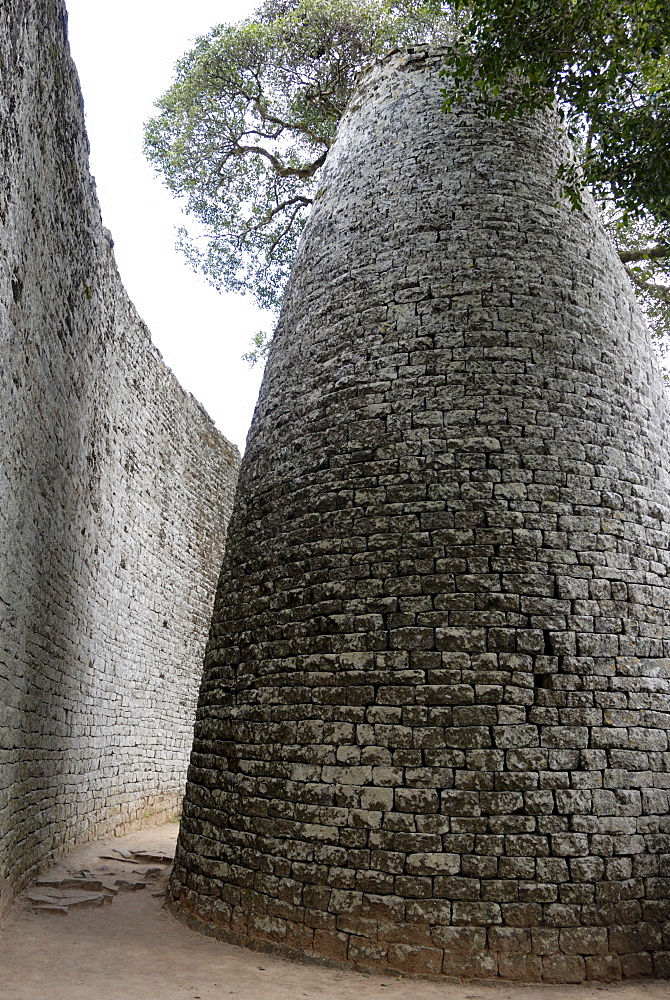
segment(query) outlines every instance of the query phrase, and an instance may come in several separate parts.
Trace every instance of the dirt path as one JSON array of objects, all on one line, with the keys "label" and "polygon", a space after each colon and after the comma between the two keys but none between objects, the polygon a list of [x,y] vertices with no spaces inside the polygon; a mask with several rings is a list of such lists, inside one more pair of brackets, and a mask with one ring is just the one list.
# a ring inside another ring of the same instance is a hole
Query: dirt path
[{"label": "dirt path", "polygon": [[[162,906],[159,882],[139,891],[121,892],[104,906],[72,910],[66,915],[35,913],[25,895],[18,900],[0,932],[0,1000],[229,1000],[479,1000],[584,1000],[595,997],[605,1000],[670,1000],[670,983],[655,981],[601,986],[549,987],[466,984],[457,985],[412,981],[392,976],[368,976],[287,962],[201,937],[173,919]],[[124,851],[173,852],[177,829],[176,823],[115,839],[110,839],[80,848],[52,871],[55,876],[107,866],[111,883],[119,872],[135,871],[139,863],[118,861]],[[112,859],[100,860],[103,854],[112,855]]]}]

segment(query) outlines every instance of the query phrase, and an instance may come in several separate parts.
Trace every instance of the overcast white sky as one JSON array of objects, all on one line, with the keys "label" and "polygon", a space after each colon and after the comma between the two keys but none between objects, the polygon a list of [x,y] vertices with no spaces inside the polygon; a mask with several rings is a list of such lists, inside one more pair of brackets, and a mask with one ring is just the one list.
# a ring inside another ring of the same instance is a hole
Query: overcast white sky
[{"label": "overcast white sky", "polygon": [[252,369],[241,358],[256,330],[268,327],[268,318],[246,297],[219,294],[193,271],[175,247],[176,229],[183,221],[178,206],[142,156],[143,123],[154,114],[153,103],[170,86],[175,61],[190,48],[194,39],[218,23],[235,21],[250,14],[260,0],[73,0],[66,0],[69,16],[70,42],[82,85],[91,151],[91,168],[97,184],[104,223],[113,233],[117,261],[128,293],[151,330],[155,343],[183,386],[203,404],[224,434],[242,450],[262,376],[259,367]]}]

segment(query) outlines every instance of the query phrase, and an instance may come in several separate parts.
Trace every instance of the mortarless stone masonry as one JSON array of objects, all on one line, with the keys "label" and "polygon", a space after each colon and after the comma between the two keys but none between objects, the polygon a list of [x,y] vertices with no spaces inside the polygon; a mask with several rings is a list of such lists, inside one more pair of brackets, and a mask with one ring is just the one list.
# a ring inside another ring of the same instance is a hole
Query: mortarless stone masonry
[{"label": "mortarless stone masonry", "polygon": [[2,429],[0,440],[0,871],[3,904],[55,851],[105,832],[141,824],[149,814],[172,813],[180,801],[190,744],[199,670],[239,456],[164,365],[120,283],[91,180],[78,81],[67,49],[64,8],[60,0],[9,0],[0,6],[0,390]]},{"label": "mortarless stone masonry", "polygon": [[566,982],[670,972],[669,702],[667,401],[628,281],[590,206],[586,215],[558,205],[554,176],[565,147],[551,116],[503,124],[461,111],[441,114],[440,52],[420,48],[377,65],[364,79],[339,130],[295,267],[243,464],[207,657],[172,893],[173,911],[207,933],[283,953],[408,973]]}]

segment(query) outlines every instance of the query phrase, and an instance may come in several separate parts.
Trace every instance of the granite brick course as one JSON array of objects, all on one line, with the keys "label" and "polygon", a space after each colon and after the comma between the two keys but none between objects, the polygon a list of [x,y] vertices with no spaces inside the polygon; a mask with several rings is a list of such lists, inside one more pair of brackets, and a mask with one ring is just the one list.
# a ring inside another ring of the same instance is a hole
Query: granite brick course
[{"label": "granite brick course", "polygon": [[331,150],[290,283],[243,464],[206,658],[185,809],[171,891],[173,911],[210,934],[291,955],[418,974],[539,980],[560,984],[656,973],[668,967],[670,831],[666,799],[669,783],[668,473],[667,400],[629,283],[590,203],[579,213],[560,202],[554,177],[567,148],[551,113],[505,123],[479,117],[466,105],[444,116],[439,93],[444,52],[419,48],[383,60],[362,79]]},{"label": "granite brick course", "polygon": [[190,746],[199,673],[239,456],[165,365],[123,289],[114,262],[110,235],[103,227],[88,164],[88,152],[78,80],[67,47],[64,5],[58,0],[8,0],[0,8],[0,575],[0,909],[54,853],[113,830],[119,832],[175,812],[180,802]]}]

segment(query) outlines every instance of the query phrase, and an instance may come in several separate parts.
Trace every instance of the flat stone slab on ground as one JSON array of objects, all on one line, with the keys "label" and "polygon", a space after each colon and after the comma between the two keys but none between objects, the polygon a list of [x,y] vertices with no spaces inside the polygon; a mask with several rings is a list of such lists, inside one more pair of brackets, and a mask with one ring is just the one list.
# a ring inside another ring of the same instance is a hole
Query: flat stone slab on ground
[{"label": "flat stone slab on ground", "polygon": [[35,906],[35,911],[41,914],[67,916],[68,914],[68,909],[66,906],[52,905]]},{"label": "flat stone slab on ground", "polygon": [[168,873],[164,867],[157,867],[145,866],[147,867],[133,869],[133,874],[139,874],[146,880],[155,880]]},{"label": "flat stone slab on ground", "polygon": [[40,908],[46,906],[56,905],[69,909],[74,908],[103,906],[107,901],[111,901],[111,897],[101,893],[70,893],[55,889],[46,889],[41,891],[35,890],[29,891],[24,894],[34,907]]},{"label": "flat stone slab on ground", "polygon": [[63,890],[75,889],[81,891],[89,891],[93,892],[102,890],[104,884],[101,880],[89,878],[64,878],[60,879],[55,877],[53,878],[42,878],[36,879],[33,883],[34,886],[40,888],[47,888],[51,887]]},{"label": "flat stone slab on ground", "polygon": [[169,865],[174,862],[174,856],[172,855],[161,852],[139,851],[132,851],[131,854],[136,861],[143,861],[149,863]]},{"label": "flat stone slab on ground", "polygon": [[117,879],[114,883],[120,892],[132,892],[144,889],[147,887],[145,881],[137,880]]}]

